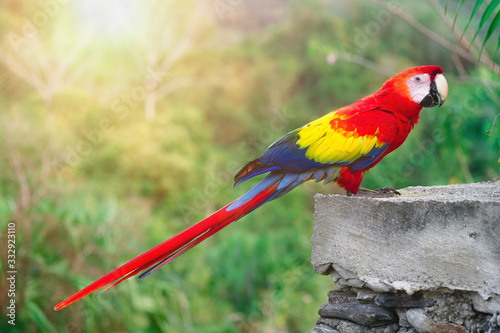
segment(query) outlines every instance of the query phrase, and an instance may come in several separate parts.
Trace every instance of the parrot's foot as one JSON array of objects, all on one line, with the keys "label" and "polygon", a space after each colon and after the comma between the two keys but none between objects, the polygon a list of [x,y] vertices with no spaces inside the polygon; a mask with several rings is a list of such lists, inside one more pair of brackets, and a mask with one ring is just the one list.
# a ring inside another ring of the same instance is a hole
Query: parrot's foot
[{"label": "parrot's foot", "polygon": [[365,189],[361,188],[359,189],[357,194],[354,194],[350,192],[347,193],[347,196],[363,197],[380,198],[393,197],[397,195],[401,195],[398,191],[394,189],[389,187],[384,187],[386,188],[381,188],[373,190]]}]

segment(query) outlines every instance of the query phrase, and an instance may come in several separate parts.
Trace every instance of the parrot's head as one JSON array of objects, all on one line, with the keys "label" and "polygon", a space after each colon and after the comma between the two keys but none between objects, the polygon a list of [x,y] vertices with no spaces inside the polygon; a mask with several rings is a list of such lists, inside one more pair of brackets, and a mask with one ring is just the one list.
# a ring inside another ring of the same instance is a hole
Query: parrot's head
[{"label": "parrot's head", "polygon": [[413,102],[417,103],[422,107],[428,108],[436,106],[441,106],[446,100],[448,93],[448,86],[447,81],[443,75],[442,76],[443,70],[440,66],[423,66],[419,67],[415,67],[402,72],[401,74],[405,73],[404,78],[408,88],[408,92]]},{"label": "parrot's head", "polygon": [[386,82],[381,90],[382,94],[387,97],[392,96],[393,102],[403,107],[400,109],[415,109],[428,108],[436,106],[441,106],[446,100],[448,93],[448,85],[446,79],[442,74],[443,70],[440,66],[421,66],[408,69],[398,74],[391,78]]}]

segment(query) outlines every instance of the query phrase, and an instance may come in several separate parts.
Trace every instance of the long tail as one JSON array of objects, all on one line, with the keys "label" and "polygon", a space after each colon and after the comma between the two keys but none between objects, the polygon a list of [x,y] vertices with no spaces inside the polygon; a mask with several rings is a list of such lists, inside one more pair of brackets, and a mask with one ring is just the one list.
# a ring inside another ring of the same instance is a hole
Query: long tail
[{"label": "long tail", "polygon": [[312,173],[306,174],[272,173],[244,195],[208,217],[153,248],[102,277],[58,304],[53,309],[57,311],[103,287],[109,285],[103,292],[136,275],[142,271],[147,270],[138,277],[143,278],[169,262],[231,223],[235,221],[267,202],[275,199],[285,194],[311,177]]}]

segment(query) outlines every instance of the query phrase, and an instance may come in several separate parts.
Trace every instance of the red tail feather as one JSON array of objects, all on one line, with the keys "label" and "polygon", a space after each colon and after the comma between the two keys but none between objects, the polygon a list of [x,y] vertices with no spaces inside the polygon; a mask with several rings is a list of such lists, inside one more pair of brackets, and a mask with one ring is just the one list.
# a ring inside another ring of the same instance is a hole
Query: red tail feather
[{"label": "red tail feather", "polygon": [[276,193],[279,182],[276,182],[259,193],[249,201],[240,207],[229,211],[225,210],[232,204],[229,204],[215,213],[178,234],[109,273],[58,304],[53,308],[57,311],[103,287],[110,284],[104,291],[109,289],[125,280],[158,263],[160,263],[145,274],[146,275],[154,271],[161,266],[169,262],[231,223],[237,220],[265,202]]}]

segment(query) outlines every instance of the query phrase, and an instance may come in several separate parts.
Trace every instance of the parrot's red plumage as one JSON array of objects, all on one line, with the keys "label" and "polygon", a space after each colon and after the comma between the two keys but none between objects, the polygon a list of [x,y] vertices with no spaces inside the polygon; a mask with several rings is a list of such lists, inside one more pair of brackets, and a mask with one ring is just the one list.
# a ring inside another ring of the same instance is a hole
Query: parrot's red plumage
[{"label": "parrot's red plumage", "polygon": [[267,202],[278,198],[304,182],[312,179],[326,183],[333,181],[339,186],[351,193],[357,193],[365,171],[373,167],[386,155],[400,146],[418,121],[422,107],[441,106],[447,97],[448,87],[441,68],[437,66],[421,66],[408,69],[387,80],[380,90],[350,105],[334,111],[300,128],[289,133],[274,143],[258,158],[248,163],[235,177],[236,185],[250,178],[265,173],[269,173],[262,181],[244,195],[221,209],[215,213],[109,273],[55,306],[54,310],[59,310],[101,288],[108,286],[104,291],[143,271],[139,278],[146,276],[226,226],[235,221]]}]

